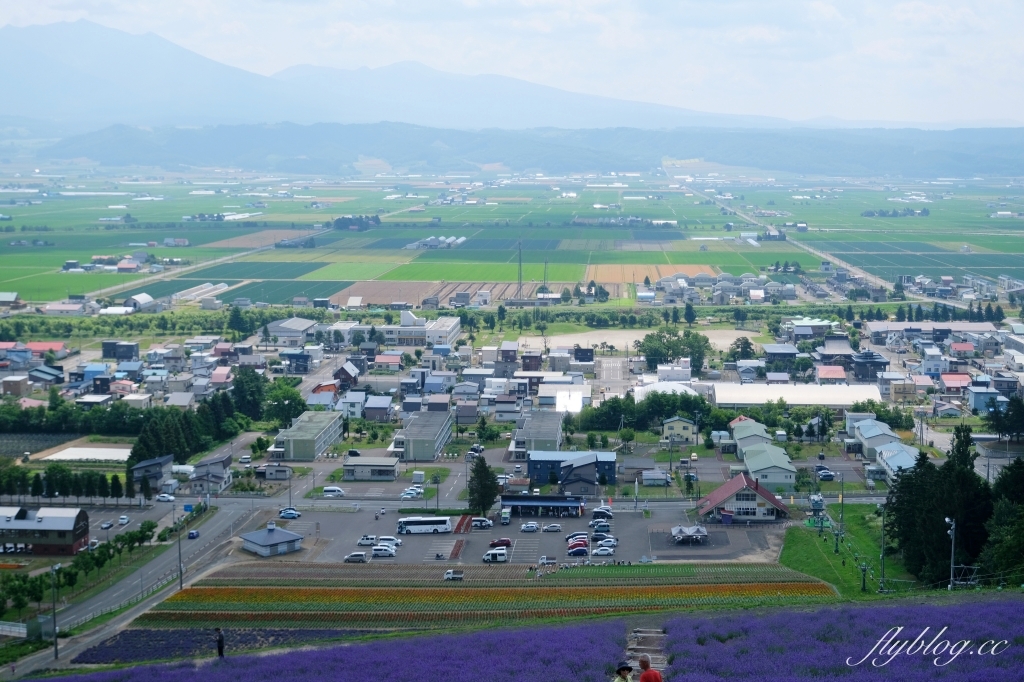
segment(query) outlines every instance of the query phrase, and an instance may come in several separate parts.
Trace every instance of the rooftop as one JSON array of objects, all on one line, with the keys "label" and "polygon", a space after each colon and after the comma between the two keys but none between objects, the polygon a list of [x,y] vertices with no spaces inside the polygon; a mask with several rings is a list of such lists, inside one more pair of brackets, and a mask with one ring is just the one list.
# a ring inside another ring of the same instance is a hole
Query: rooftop
[{"label": "rooftop", "polygon": [[854,403],[869,400],[882,402],[880,393],[876,385],[824,385],[808,384],[804,385],[782,384],[751,384],[711,383],[714,403],[719,406],[744,405],[761,405],[769,401],[776,401],[781,398],[790,406],[826,406],[849,407]]}]

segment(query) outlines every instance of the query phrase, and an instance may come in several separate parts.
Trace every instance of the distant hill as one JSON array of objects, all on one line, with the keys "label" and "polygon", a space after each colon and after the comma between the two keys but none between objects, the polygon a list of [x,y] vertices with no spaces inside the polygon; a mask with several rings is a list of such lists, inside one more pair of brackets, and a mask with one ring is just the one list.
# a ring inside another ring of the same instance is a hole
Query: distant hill
[{"label": "distant hill", "polygon": [[359,158],[381,159],[399,171],[440,172],[478,169],[485,164],[502,164],[511,170],[553,173],[597,171],[650,170],[660,166],[663,158],[699,158],[728,165],[801,173],[861,177],[922,178],[1024,175],[1024,129],[967,129],[950,131],[892,130],[858,130],[685,128],[665,131],[622,128],[575,130],[544,128],[517,131],[503,130],[468,131],[389,123],[345,125],[324,122],[307,126],[288,123],[190,128],[161,127],[149,129],[120,125],[66,138],[38,152],[43,159],[89,158],[109,166],[147,165],[174,168],[197,166],[228,166],[288,173],[356,174]]},{"label": "distant hill", "polygon": [[0,28],[0,80],[3,84],[0,115],[87,125],[93,128],[118,123],[138,125],[198,125],[223,123],[292,122],[368,123],[394,121],[430,126],[469,129],[499,128],[518,129],[550,126],[567,128],[717,126],[771,127],[792,125],[784,120],[764,117],[723,115],[605,97],[578,94],[517,79],[493,75],[466,76],[439,71],[410,61],[375,69],[345,70],[297,65],[268,78],[200,56],[154,34],[134,35],[82,20],[70,23]]}]

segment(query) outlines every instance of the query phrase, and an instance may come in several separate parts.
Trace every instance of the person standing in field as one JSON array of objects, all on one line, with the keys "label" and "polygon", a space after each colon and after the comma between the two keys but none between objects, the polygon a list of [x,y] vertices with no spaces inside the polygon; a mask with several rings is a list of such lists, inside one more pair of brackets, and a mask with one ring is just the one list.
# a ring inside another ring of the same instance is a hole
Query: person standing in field
[{"label": "person standing in field", "polygon": [[641,654],[638,662],[640,667],[643,671],[639,679],[639,682],[664,682],[660,672],[651,668],[651,662],[649,654]]},{"label": "person standing in field", "polygon": [[222,630],[218,627],[216,630],[216,644],[219,658],[224,658],[224,654],[225,640]]}]

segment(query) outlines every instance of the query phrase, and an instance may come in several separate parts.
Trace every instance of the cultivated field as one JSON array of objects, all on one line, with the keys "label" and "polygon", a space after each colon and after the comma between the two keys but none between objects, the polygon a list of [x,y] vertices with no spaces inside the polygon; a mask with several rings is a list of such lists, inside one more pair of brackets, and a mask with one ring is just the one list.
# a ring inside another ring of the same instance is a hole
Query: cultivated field
[{"label": "cultivated field", "polygon": [[248,298],[255,302],[262,302],[281,305],[291,304],[294,297],[304,296],[311,301],[315,298],[330,298],[350,286],[353,282],[339,281],[315,281],[297,280],[293,281],[275,280],[267,280],[248,283],[224,293],[224,298],[230,301],[236,298]]},{"label": "cultivated field", "polygon": [[588,265],[585,277],[587,282],[594,281],[601,283],[642,283],[645,277],[649,277],[652,283],[660,278],[674,275],[693,276],[702,272],[715,275],[713,267],[705,265],[622,265],[601,264],[603,265]]},{"label": "cultivated field", "polygon": [[221,281],[225,279],[268,279],[295,280],[328,264],[320,262],[233,262],[219,264],[212,267],[189,273],[190,278],[212,281]]},{"label": "cultivated field", "polygon": [[252,249],[272,245],[280,241],[304,237],[319,232],[312,230],[297,230],[271,229],[233,237],[208,244],[206,245],[211,248]]}]

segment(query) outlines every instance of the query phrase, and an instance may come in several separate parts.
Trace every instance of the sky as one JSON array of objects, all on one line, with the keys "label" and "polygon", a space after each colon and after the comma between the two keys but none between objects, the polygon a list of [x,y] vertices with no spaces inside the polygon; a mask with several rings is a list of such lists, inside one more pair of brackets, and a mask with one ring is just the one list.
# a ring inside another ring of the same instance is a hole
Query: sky
[{"label": "sky", "polygon": [[466,74],[496,73],[568,90],[714,112],[771,116],[801,121],[828,117],[853,121],[977,124],[1024,123],[1024,39],[1024,3],[1018,0],[944,1],[708,0],[647,1],[627,0],[460,0],[6,0],[0,4],[0,24],[21,26],[82,19],[136,34],[152,32],[207,57],[266,76],[298,63],[341,68],[378,67],[401,61],[417,61],[437,69]]}]

